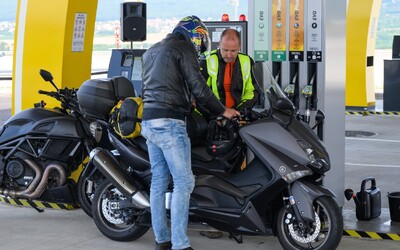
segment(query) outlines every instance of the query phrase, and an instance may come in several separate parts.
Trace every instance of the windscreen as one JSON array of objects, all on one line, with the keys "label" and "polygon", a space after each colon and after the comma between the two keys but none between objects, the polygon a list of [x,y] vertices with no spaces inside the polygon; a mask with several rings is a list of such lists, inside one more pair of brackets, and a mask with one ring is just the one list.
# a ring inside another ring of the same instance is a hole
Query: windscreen
[{"label": "windscreen", "polygon": [[270,104],[270,108],[275,109],[292,111],[294,107],[293,104],[287,97],[281,89],[274,78],[270,70],[265,62],[256,62],[252,69],[254,76],[257,82],[262,86],[267,86],[266,91],[267,97]]}]

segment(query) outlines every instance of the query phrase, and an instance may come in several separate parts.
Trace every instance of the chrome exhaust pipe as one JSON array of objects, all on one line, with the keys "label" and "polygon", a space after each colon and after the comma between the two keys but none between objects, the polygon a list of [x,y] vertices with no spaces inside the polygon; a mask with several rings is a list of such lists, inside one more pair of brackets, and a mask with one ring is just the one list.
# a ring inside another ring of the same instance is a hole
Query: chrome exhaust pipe
[{"label": "chrome exhaust pipe", "polygon": [[67,179],[67,174],[63,167],[59,164],[52,163],[48,165],[43,174],[41,169],[36,162],[30,159],[26,158],[22,160],[28,165],[28,166],[32,168],[35,173],[35,177],[31,183],[26,189],[22,190],[13,190],[6,188],[0,188],[0,194],[14,198],[21,198],[32,199],[36,198],[41,195],[44,190],[50,173],[55,170],[59,173],[60,179],[58,185],[61,186],[65,184]]},{"label": "chrome exhaust pipe", "polygon": [[109,152],[104,150],[100,148],[94,148],[90,153],[90,159],[93,163],[95,167],[99,169],[101,173],[115,185],[119,190],[123,194],[127,197],[131,197],[131,202],[138,208],[142,209],[150,207],[150,203],[148,198],[144,194],[138,190],[138,188],[135,184],[130,182],[125,176],[125,174],[121,171],[119,166]]}]

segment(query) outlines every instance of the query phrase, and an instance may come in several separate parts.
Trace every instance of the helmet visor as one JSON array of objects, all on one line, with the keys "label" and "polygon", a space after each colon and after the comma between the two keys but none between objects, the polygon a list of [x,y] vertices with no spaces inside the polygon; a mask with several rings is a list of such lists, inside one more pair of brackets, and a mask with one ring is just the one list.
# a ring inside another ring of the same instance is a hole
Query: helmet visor
[{"label": "helmet visor", "polygon": [[192,33],[192,41],[195,46],[197,53],[198,51],[199,56],[202,54],[209,54],[211,48],[210,44],[211,45],[207,29],[203,27],[197,27],[194,33],[193,35]]}]

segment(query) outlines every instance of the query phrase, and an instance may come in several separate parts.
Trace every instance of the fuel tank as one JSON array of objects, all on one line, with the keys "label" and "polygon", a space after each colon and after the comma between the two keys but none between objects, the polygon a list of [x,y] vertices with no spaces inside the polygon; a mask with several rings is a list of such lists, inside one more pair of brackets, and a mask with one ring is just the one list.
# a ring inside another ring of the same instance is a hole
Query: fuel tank
[{"label": "fuel tank", "polygon": [[8,141],[28,134],[37,135],[41,135],[51,137],[63,137],[78,138],[82,136],[83,134],[81,127],[77,122],[77,119],[62,112],[62,111],[55,109],[36,108],[32,108],[20,112],[7,120],[0,131],[0,144]]}]

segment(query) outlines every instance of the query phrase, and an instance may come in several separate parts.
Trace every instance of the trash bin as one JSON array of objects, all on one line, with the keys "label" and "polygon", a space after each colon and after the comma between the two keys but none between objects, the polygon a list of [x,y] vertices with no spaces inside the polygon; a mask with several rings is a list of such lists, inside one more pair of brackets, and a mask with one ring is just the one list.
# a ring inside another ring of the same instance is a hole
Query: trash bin
[{"label": "trash bin", "polygon": [[390,217],[392,221],[396,222],[400,222],[400,192],[389,192],[391,193],[387,193],[388,201],[389,201]]}]

